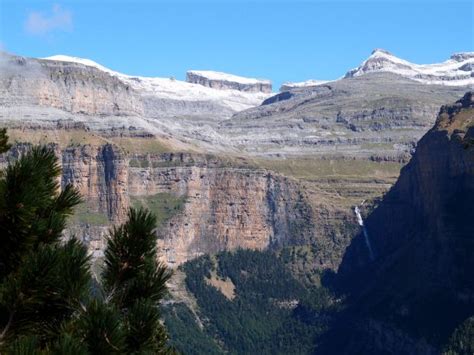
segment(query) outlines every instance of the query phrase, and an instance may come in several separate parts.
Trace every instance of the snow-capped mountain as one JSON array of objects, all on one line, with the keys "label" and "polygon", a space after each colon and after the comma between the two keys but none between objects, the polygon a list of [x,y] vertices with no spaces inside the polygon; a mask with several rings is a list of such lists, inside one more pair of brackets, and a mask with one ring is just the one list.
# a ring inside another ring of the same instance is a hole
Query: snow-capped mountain
[{"label": "snow-capped mountain", "polygon": [[445,62],[433,64],[415,64],[399,58],[387,51],[382,49],[375,49],[369,58],[358,67],[349,71],[344,78],[355,77],[374,72],[391,72],[413,80],[427,84],[438,84],[454,86],[465,86],[474,85],[474,52],[469,52],[455,53]]},{"label": "snow-capped mountain", "polygon": [[222,90],[235,90],[249,92],[255,92],[272,93],[272,84],[270,80],[243,77],[221,72],[197,70],[189,70],[186,75],[186,81],[192,83],[199,84],[204,86]]},{"label": "snow-capped mountain", "polygon": [[324,84],[329,82],[331,81],[323,80],[315,80],[311,79],[306,81],[300,82],[284,82],[280,88],[280,92],[286,91],[298,88],[310,87]]},{"label": "snow-capped mountain", "polygon": [[[271,96],[271,83],[270,85],[270,91],[265,92],[254,90],[240,90],[236,87],[230,87],[229,90],[220,90],[215,86],[205,85],[198,82],[186,81],[182,81],[170,78],[131,76],[114,71],[88,59],[62,55],[57,55],[48,57],[42,59],[46,60],[76,63],[96,68],[109,74],[128,84],[134,89],[140,92],[145,92],[158,98],[175,100],[196,101],[205,101],[218,102],[226,107],[230,110],[236,112],[252,107],[260,105],[262,101]],[[258,83],[257,79],[241,77],[226,73],[208,72],[199,72],[202,73],[215,73],[209,76],[212,80],[216,81],[216,75],[221,80],[226,80],[230,77],[234,82],[237,77],[240,82],[254,84]],[[259,81],[261,83],[270,83],[269,81]]]}]

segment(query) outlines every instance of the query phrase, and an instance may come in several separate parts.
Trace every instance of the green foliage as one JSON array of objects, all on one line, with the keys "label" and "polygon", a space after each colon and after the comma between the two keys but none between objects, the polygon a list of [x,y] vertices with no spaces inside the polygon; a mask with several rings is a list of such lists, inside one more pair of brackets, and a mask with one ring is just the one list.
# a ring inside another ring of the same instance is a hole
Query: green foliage
[{"label": "green foliage", "polygon": [[164,296],[166,289],[166,283],[172,275],[166,267],[156,261],[156,237],[155,233],[156,219],[150,212],[141,209],[137,210],[131,209],[128,215],[128,220],[124,225],[113,229],[105,253],[105,268],[102,275],[104,290],[111,302],[122,312],[126,334],[126,345],[129,352],[142,352],[159,353],[167,351],[166,344],[167,336],[159,321],[159,302]]},{"label": "green foliage", "polygon": [[170,344],[181,351],[184,354],[207,354],[211,355],[216,354],[220,354],[223,352],[214,339],[205,332],[205,330],[200,328],[194,315],[188,307],[182,303],[174,303],[163,308],[163,315],[165,320],[165,324],[170,334]]},{"label": "green foliage", "polygon": [[[120,314],[115,308],[110,306],[105,303],[98,300],[92,300],[87,306],[79,315],[77,319],[70,326],[72,331],[69,333],[72,339],[76,338],[75,342],[85,344],[90,354],[122,354],[126,353],[125,340],[125,332],[122,325]],[[67,339],[62,338],[63,343]]]},{"label": "green foliage", "polygon": [[[61,190],[58,182],[61,171],[54,152],[44,147],[34,147],[5,169],[0,176],[0,308],[0,353],[19,354],[150,354],[172,353],[167,344],[167,334],[160,322],[159,303],[166,291],[166,282],[170,276],[168,270],[156,261],[156,218],[145,210],[130,210],[127,223],[112,230],[105,255],[104,282],[103,288],[91,275],[89,257],[86,248],[75,239],[63,241],[62,236],[67,220],[80,200],[78,192],[69,184]],[[0,130],[0,146],[7,147],[2,140],[5,132]]]},{"label": "green foliage", "polygon": [[38,355],[42,353],[37,350],[39,344],[38,339],[34,336],[23,336],[12,342],[12,343],[8,348],[8,353],[13,355]]},{"label": "green foliage", "polygon": [[88,353],[86,344],[83,343],[78,339],[68,334],[62,334],[59,339],[54,345],[51,352],[52,354],[57,355],[67,354],[70,355],[87,355]]},{"label": "green foliage", "polygon": [[6,276],[0,287],[0,303],[3,309],[10,317],[6,324],[8,332],[6,334],[11,337],[21,334],[35,334],[40,340],[45,341],[53,339],[58,332],[62,322],[73,314],[73,310],[83,301],[87,294],[90,277],[87,252],[76,240],[72,240],[63,245],[41,245],[35,250],[25,255],[23,261],[16,271]]},{"label": "green foliage", "polygon": [[0,252],[0,275],[3,276],[15,269],[25,253],[36,249],[40,243],[54,243],[59,240],[66,224],[67,217],[71,215],[73,207],[80,202],[79,194],[72,186],[67,185],[60,193],[58,180],[60,173],[60,167],[53,151],[45,147],[34,147],[20,159],[7,167],[3,178],[0,182],[0,241],[2,245]]},{"label": "green foliage", "polygon": [[[60,191],[58,181],[60,169],[53,151],[43,147],[35,147],[5,169],[0,180],[0,256],[0,346],[24,336],[35,335],[37,340],[41,344],[51,340],[58,333],[61,323],[73,313],[73,309],[81,302],[86,293],[90,278],[87,253],[84,247],[74,240],[62,244],[60,240],[67,218],[72,212],[73,207],[81,201],[78,193],[70,184]],[[29,343],[25,340],[18,344],[22,346]]]},{"label": "green foliage", "polygon": [[0,129],[0,154],[5,152],[9,150],[11,146],[12,145],[8,144],[8,137],[7,132],[5,128],[1,128],[3,129]]},{"label": "green foliage", "polygon": [[[198,328],[195,319],[190,311],[183,310],[184,306],[168,308],[164,318],[172,339],[176,337],[179,341],[174,343],[178,350],[188,353],[200,353],[189,348],[187,344],[199,341],[200,344],[207,344],[206,352],[211,353],[215,351],[237,353],[273,353],[277,354],[300,353],[310,353],[314,347],[315,338],[324,331],[329,321],[331,297],[327,291],[309,290],[293,277],[282,262],[273,253],[245,250],[239,250],[235,252],[223,252],[214,257],[204,256],[184,264],[183,269],[186,273],[186,285],[196,298],[202,319],[207,319],[203,331]],[[229,278],[235,286],[235,298],[230,300],[205,280],[210,277],[212,272],[223,278]],[[181,329],[193,329],[187,335]],[[319,301],[309,302],[315,297],[319,297]]]}]

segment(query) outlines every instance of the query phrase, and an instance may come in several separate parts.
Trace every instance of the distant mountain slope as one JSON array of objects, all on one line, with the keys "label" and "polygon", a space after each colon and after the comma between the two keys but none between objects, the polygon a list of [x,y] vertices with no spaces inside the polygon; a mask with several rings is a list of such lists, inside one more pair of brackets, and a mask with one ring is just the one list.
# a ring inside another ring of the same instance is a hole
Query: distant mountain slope
[{"label": "distant mountain slope", "polygon": [[288,92],[283,92],[266,100],[263,105],[236,113],[231,119],[221,122],[218,132],[222,135],[229,137],[228,142],[251,154],[258,155],[329,155],[382,159],[399,159],[409,153],[419,138],[433,125],[435,115],[441,105],[455,100],[464,94],[466,87],[423,84],[392,73],[379,72],[335,81],[315,86],[295,88]]},{"label": "distant mountain slope", "polygon": [[344,289],[352,294],[357,306],[357,311],[395,325],[418,339],[424,338],[437,348],[444,343],[457,325],[474,314],[474,207],[474,97],[472,91],[454,104],[442,107],[435,125],[418,143],[416,153],[408,165],[402,169],[400,178],[365,222],[369,240],[376,260],[371,261],[367,243],[362,235],[355,238],[347,250],[339,270],[340,281]]},{"label": "distant mountain slope", "polygon": [[[268,93],[271,92],[271,85],[268,81],[259,81],[255,79],[240,77],[231,74],[212,72],[188,71],[188,81],[182,81],[171,78],[132,76],[120,73],[107,68],[93,61],[86,59],[61,55],[56,55],[42,59],[44,60],[74,63],[96,68],[111,75],[128,84],[136,90],[148,94],[153,95],[160,98],[187,101],[214,101],[216,105],[220,105],[225,108],[236,111],[259,105],[261,101],[269,96]],[[193,81],[189,79],[189,74],[200,75],[204,77],[209,77],[215,81],[219,81],[240,82],[246,84],[257,84],[268,83],[270,86],[270,90],[265,93],[260,91],[240,90],[236,87],[229,88],[227,91],[217,90],[214,86],[206,85],[206,87],[199,82]]]},{"label": "distant mountain slope", "polygon": [[[431,64],[416,64],[397,57],[388,51],[381,49],[375,49],[368,58],[357,67],[349,71],[345,74],[344,78],[349,78],[356,77],[375,72],[383,72],[396,74],[406,78],[430,85],[467,86],[474,86],[474,52],[461,52],[452,54],[450,58],[444,62]],[[280,92],[289,91],[302,88],[307,88],[336,81],[320,80],[307,80],[302,82],[286,82],[280,87]]]},{"label": "distant mountain slope", "polygon": [[[453,100],[466,90],[466,86],[428,85],[388,72],[359,72],[348,78],[316,85],[311,81],[292,85],[290,90],[270,97],[270,82],[210,71],[188,71],[188,82],[167,78],[155,78],[132,76],[119,73],[87,59],[65,56],[55,56],[44,59],[26,58],[1,52],[0,63],[2,74],[0,81],[0,123],[6,126],[20,128],[33,128],[82,127],[104,135],[150,135],[170,138],[204,151],[237,153],[241,151],[245,154],[264,156],[324,155],[357,157],[379,160],[404,160],[416,142],[433,122],[434,113],[440,105]],[[468,67],[472,59],[468,53],[456,55],[451,61]],[[378,50],[370,61],[390,56]]]},{"label": "distant mountain slope", "polygon": [[131,76],[116,72],[90,60],[66,56],[56,56],[45,59],[27,58],[0,52],[0,125],[24,129],[44,128],[52,130],[64,127],[81,127],[106,136],[156,136],[174,139],[186,145],[197,145],[207,151],[233,150],[215,129],[216,122],[232,117],[233,113],[258,105],[271,94],[260,92],[249,92],[232,89],[221,90],[170,78],[155,78]]},{"label": "distant mountain slope", "polygon": [[374,72],[390,72],[417,81],[428,84],[438,84],[454,86],[459,86],[474,85],[474,52],[463,52],[453,54],[450,59],[442,63],[419,65],[421,64],[415,64],[399,58],[387,51],[382,49],[377,49],[372,52],[371,56],[358,67],[348,72],[345,77],[355,77]]},{"label": "distant mountain slope", "polygon": [[186,82],[198,84],[208,87],[223,90],[235,90],[249,92],[272,93],[272,86],[271,81],[263,79],[248,78],[226,73],[213,71],[191,70],[186,73]]}]

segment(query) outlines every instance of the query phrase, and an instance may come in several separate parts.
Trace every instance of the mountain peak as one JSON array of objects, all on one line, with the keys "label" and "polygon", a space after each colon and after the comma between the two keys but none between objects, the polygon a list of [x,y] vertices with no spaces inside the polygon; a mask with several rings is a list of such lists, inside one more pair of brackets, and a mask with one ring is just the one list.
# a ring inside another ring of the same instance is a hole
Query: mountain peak
[{"label": "mountain peak", "polygon": [[453,54],[450,59],[442,63],[426,64],[416,64],[399,58],[388,51],[383,49],[375,49],[368,58],[358,67],[346,73],[345,78],[355,77],[375,72],[387,72],[395,74],[426,84],[432,84],[456,86],[465,86],[474,85],[474,52],[461,52]]},{"label": "mountain peak", "polygon": [[458,53],[453,53],[450,58],[451,59],[460,62],[465,61],[470,59],[474,59],[474,52],[456,52]]},{"label": "mountain peak", "polygon": [[376,54],[384,54],[392,56],[394,55],[390,52],[384,49],[379,48],[375,48],[371,53],[371,57],[372,56]]}]

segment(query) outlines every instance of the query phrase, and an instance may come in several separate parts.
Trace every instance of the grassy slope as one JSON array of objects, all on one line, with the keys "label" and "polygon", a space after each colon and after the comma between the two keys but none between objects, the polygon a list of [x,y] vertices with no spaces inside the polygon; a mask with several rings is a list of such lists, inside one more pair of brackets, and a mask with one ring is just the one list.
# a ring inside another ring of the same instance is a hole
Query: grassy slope
[{"label": "grassy slope", "polygon": [[183,196],[177,196],[173,194],[169,193],[159,193],[149,196],[131,196],[131,205],[136,208],[144,207],[150,210],[157,218],[157,224],[159,228],[169,219],[176,214],[181,211],[184,205],[186,198]]}]

